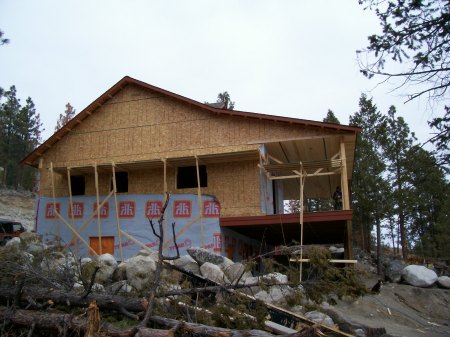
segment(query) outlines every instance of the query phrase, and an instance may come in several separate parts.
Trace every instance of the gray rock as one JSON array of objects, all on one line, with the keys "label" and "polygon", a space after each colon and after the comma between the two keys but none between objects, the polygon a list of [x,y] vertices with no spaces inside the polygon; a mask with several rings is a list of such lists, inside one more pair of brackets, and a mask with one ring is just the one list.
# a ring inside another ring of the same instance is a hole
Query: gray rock
[{"label": "gray rock", "polygon": [[221,269],[218,265],[208,262],[204,262],[200,267],[200,271],[203,276],[208,279],[217,283],[224,284],[229,284],[230,282]]},{"label": "gray rock", "polygon": [[434,271],[427,268],[423,266],[417,265],[409,265],[403,269],[402,273],[402,277],[405,282],[411,285],[418,287],[428,287],[433,285],[438,279],[437,275]]},{"label": "gray rock", "polygon": [[286,275],[276,272],[268,274],[262,276],[262,281],[274,284],[283,284],[288,282],[288,278]]},{"label": "gray rock", "polygon": [[305,317],[317,323],[332,327],[334,324],[333,320],[327,315],[318,311],[316,311],[306,312]]},{"label": "gray rock", "polygon": [[149,256],[138,256],[140,255],[128,259],[124,262],[126,266],[126,274],[128,282],[133,287],[139,292],[145,289],[149,284],[153,277],[154,272],[156,269],[156,264],[154,260]]},{"label": "gray rock", "polygon": [[46,245],[42,243],[37,243],[31,242],[33,243],[28,244],[26,248],[26,251],[34,256],[42,254],[45,250],[46,249]]},{"label": "gray rock", "polygon": [[106,254],[99,255],[97,259],[97,263],[100,268],[97,273],[96,276],[96,281],[101,284],[109,283],[107,282],[111,281],[111,279],[114,272],[117,267],[117,262],[115,258],[110,254],[106,253]]},{"label": "gray rock", "polygon": [[205,249],[201,248],[190,248],[186,250],[188,253],[198,264],[200,266],[207,262],[217,265],[221,265],[226,263],[225,258],[226,260],[226,258],[220,255],[212,253]]},{"label": "gray rock", "polygon": [[223,271],[229,280],[233,283],[237,281],[239,278],[239,283],[245,283],[245,281],[248,277],[252,277],[252,276],[251,272],[247,272],[245,271],[245,267],[242,263],[238,262],[226,267],[222,268]]},{"label": "gray rock", "polygon": [[292,294],[294,291],[291,287],[287,286],[270,286],[269,291],[263,290],[262,290],[255,294],[255,298],[265,302],[274,303],[282,305],[286,304],[286,297]]},{"label": "gray rock", "polygon": [[446,276],[439,276],[437,280],[438,286],[443,288],[450,289],[450,277]]},{"label": "gray rock", "polygon": [[114,271],[113,275],[112,276],[112,280],[117,282],[118,281],[122,281],[127,279],[126,268],[127,266],[125,262],[121,262]]},{"label": "gray rock", "polygon": [[405,267],[405,265],[401,260],[397,259],[392,259],[386,263],[385,276],[387,281],[394,283],[397,283],[401,281],[402,273],[402,272]]},{"label": "gray rock", "polygon": [[140,250],[138,254],[136,255],[143,256],[150,256],[155,262],[158,261],[159,257],[158,256],[158,252],[149,248],[148,249],[144,249]]},{"label": "gray rock", "polygon": [[200,274],[200,270],[199,266],[195,260],[189,255],[184,255],[177,259],[172,262],[175,266],[191,272],[196,274]]},{"label": "gray rock", "polygon": [[26,232],[21,233],[20,236],[21,241],[27,245],[33,243],[41,243],[42,241],[41,235],[39,234],[38,233],[25,231]]},{"label": "gray rock", "polygon": [[364,330],[359,328],[359,329],[354,330],[354,334],[358,337],[366,337],[365,331]]},{"label": "gray rock", "polygon": [[12,238],[6,242],[5,246],[11,248],[19,248],[21,244],[21,241],[19,237],[14,237]]}]

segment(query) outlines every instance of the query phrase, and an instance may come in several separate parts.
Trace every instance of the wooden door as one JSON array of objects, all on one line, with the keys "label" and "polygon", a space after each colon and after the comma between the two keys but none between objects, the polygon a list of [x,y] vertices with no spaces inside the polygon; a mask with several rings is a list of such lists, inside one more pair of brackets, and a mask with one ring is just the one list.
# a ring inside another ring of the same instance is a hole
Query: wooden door
[{"label": "wooden door", "polygon": [[[114,236],[102,236],[101,239],[101,246],[102,250],[101,253],[103,254],[108,253],[112,255],[114,255]],[[98,254],[100,254],[99,243],[99,237],[90,237],[90,247]],[[92,251],[90,251],[90,255],[93,255]]]}]

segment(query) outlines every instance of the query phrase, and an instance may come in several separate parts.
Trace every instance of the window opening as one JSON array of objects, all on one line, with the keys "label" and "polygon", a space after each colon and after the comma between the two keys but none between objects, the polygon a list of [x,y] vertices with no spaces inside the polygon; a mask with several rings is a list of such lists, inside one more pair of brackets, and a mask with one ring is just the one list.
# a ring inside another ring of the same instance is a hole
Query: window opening
[{"label": "window opening", "polygon": [[75,176],[70,176],[70,184],[73,197],[74,196],[85,195],[85,177],[82,175],[73,175]]},{"label": "window opening", "polygon": [[[128,172],[117,172],[115,173],[116,181],[117,193],[127,193],[128,191]],[[113,185],[111,182],[111,190],[113,189]]]},{"label": "window opening", "polygon": [[[190,188],[196,188],[198,187],[196,166],[189,166],[187,167],[179,167],[177,171],[177,189]],[[199,165],[200,187],[207,187],[207,173],[205,165]]]}]

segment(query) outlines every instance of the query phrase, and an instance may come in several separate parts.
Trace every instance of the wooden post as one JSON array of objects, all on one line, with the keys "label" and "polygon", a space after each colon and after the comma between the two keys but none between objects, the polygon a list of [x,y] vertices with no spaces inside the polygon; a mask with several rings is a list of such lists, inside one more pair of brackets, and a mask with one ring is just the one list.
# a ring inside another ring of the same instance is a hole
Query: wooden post
[{"label": "wooden post", "polygon": [[[53,204],[54,214],[57,214],[56,205],[56,196],[55,192],[54,179],[53,164],[54,163],[50,162],[50,170],[51,182],[52,192]],[[59,221],[58,223],[57,221],[57,217],[55,216],[54,215],[55,231],[56,240],[59,242],[61,238],[60,237]]]},{"label": "wooden post", "polygon": [[[165,204],[167,196],[168,189],[167,184],[167,158],[162,158],[161,160],[163,163],[163,189],[164,191],[163,204]],[[168,225],[167,219],[165,216],[163,220],[164,233],[168,233],[169,228]],[[165,238],[169,237],[166,234]]]},{"label": "wooden post", "polygon": [[341,182],[343,197],[343,210],[349,210],[350,208],[350,200],[349,196],[348,179],[346,161],[346,157],[345,144],[343,139],[341,136],[340,145],[340,151],[342,164],[341,175]]},{"label": "wooden post", "polygon": [[[116,226],[118,235],[119,245],[119,249],[121,261],[123,261],[123,253],[122,242],[120,225],[119,214],[117,199],[117,189],[116,182],[115,169],[115,165],[113,161],[112,166],[112,175],[113,191],[115,207],[116,219]],[[100,211],[99,209],[98,212]]]},{"label": "wooden post", "polygon": [[199,213],[200,219],[199,217],[200,225],[200,233],[201,243],[200,247],[203,248],[204,246],[204,231],[202,218],[203,208],[201,192],[200,176],[199,171],[199,163],[197,155],[195,155],[196,164],[197,182],[198,202],[198,207]]},{"label": "wooden post", "polygon": [[99,255],[102,255],[102,239],[101,234],[102,236],[101,230],[100,211],[99,193],[98,182],[98,176],[97,165],[98,164],[94,163],[95,187],[96,193],[97,215],[98,235],[99,249]]},{"label": "wooden post", "polygon": [[[303,207],[304,199],[303,195],[304,189],[304,182],[306,178],[305,173],[303,169],[303,165],[301,161],[300,163],[300,198],[299,202],[300,206],[300,225],[301,229],[300,242],[300,259],[303,259],[303,238],[304,226],[303,222],[304,210],[304,205]],[[302,262],[300,262],[300,280],[298,281],[302,282]]]},{"label": "wooden post", "polygon": [[[71,182],[70,167],[67,167],[68,191],[69,189],[69,213],[71,220],[71,224],[74,229],[75,229],[74,217],[73,210],[73,200],[72,195]],[[78,258],[79,253],[78,248],[78,240],[75,240],[74,244],[75,246],[75,256]],[[67,247],[70,245],[66,246]]]}]

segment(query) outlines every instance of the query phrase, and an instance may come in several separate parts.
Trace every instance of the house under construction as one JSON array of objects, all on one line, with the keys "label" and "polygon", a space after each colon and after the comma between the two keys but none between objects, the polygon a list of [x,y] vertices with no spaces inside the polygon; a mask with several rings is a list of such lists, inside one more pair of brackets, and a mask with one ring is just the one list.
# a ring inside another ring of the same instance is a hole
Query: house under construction
[{"label": "house under construction", "polygon": [[[143,247],[154,247],[160,242],[150,228],[149,220],[156,222],[169,195],[164,224],[166,229],[163,248],[169,254],[175,250],[174,239],[171,234],[171,224],[175,223],[176,242],[181,251],[192,246],[200,246],[220,253],[236,260],[256,255],[294,242],[302,244],[344,244],[347,259],[352,255],[352,214],[349,197],[349,184],[352,175],[356,138],[359,128],[313,121],[231,110],[198,102],[125,76],[25,158],[22,163],[38,168],[40,174],[36,229],[48,241],[59,240],[78,255],[110,253],[121,259],[127,258]],[[342,189],[342,207],[334,209],[331,199],[337,185]]]}]

